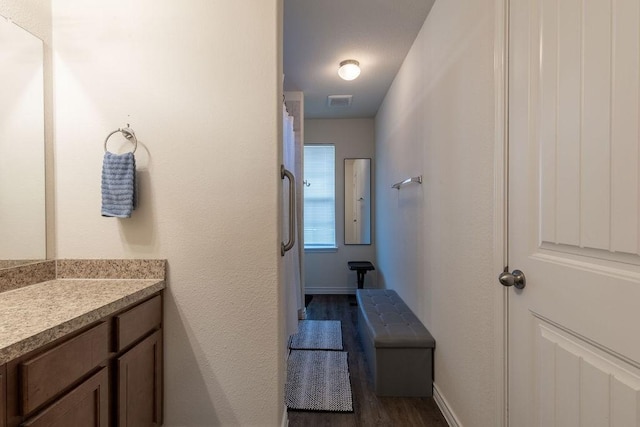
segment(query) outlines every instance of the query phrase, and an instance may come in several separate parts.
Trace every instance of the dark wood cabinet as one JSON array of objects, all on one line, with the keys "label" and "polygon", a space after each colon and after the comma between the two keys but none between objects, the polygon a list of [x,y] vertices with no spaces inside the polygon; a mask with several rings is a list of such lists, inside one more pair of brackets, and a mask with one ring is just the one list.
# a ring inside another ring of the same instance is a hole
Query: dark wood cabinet
[{"label": "dark wood cabinet", "polygon": [[0,366],[0,427],[53,427],[60,426],[97,427],[120,426],[136,427],[159,426],[162,422],[162,295],[158,294],[150,298],[97,321],[93,324]]},{"label": "dark wood cabinet", "polygon": [[20,388],[22,414],[27,415],[89,373],[102,363],[106,362],[108,355],[108,328],[106,322],[102,323],[57,346],[19,364]]},{"label": "dark wood cabinet", "polygon": [[118,427],[129,427],[158,426],[162,424],[162,332],[158,330],[150,336],[117,359],[118,421]]},{"label": "dark wood cabinet", "polygon": [[71,426],[96,427],[109,427],[109,397],[108,386],[109,382],[108,369],[104,367],[71,391],[56,401],[34,417],[26,420],[21,426],[28,427],[67,427]]},{"label": "dark wood cabinet", "polygon": [[115,322],[115,335],[116,347],[115,351],[119,352],[125,349],[151,332],[159,328],[161,324],[162,316],[162,301],[160,295],[146,301],[120,314],[114,316]]},{"label": "dark wood cabinet", "polygon": [[0,427],[6,427],[6,365],[1,365],[0,368]]}]

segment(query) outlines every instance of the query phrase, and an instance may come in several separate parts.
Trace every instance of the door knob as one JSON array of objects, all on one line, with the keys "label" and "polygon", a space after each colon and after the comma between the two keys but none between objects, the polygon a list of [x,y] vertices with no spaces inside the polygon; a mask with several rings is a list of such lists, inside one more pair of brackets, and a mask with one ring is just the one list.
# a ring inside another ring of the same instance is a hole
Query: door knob
[{"label": "door knob", "polygon": [[519,270],[515,270],[511,273],[505,271],[499,275],[499,280],[501,284],[507,287],[514,286],[518,289],[523,289],[526,285],[526,280],[525,276],[523,272]]}]

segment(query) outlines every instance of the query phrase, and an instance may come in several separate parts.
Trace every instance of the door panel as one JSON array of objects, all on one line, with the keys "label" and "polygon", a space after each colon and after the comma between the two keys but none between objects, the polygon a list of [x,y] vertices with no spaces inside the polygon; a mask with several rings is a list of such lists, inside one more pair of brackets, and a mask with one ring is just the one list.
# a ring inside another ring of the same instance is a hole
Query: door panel
[{"label": "door panel", "polygon": [[640,239],[639,128],[640,82],[640,2],[634,0],[510,0],[509,109],[509,268],[523,270],[527,279],[526,289],[509,291],[509,418],[512,426],[588,426],[593,425],[640,426],[640,309]]},{"label": "door panel", "polygon": [[[541,191],[541,235],[544,242],[633,254],[638,254],[638,112],[639,41],[637,23],[640,4],[636,1],[616,1],[615,9],[609,1],[588,1],[583,8],[580,0],[541,0],[539,6],[540,73],[538,87],[532,86],[539,94],[538,110],[539,116]],[[635,16],[636,22],[629,22],[627,15]]]},{"label": "door panel", "polygon": [[539,394],[540,398],[539,417],[541,426],[605,426],[609,425],[632,426],[637,424],[636,416],[640,413],[640,376],[637,368],[616,355],[597,346],[570,332],[561,329],[543,319],[536,319],[539,380],[540,387]]}]

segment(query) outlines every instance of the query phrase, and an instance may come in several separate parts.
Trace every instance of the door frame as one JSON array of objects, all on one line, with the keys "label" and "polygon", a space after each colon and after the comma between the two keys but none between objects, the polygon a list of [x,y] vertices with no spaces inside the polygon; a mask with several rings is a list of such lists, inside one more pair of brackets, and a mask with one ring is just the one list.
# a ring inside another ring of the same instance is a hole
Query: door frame
[{"label": "door frame", "polygon": [[509,172],[508,163],[509,143],[508,138],[509,56],[509,0],[494,0],[495,19],[494,24],[494,186],[494,244],[493,265],[496,275],[494,297],[494,328],[495,334],[494,345],[495,363],[494,368],[496,380],[496,426],[505,427],[509,426],[508,413],[508,332],[508,288],[498,285],[497,277],[508,265],[508,176]]}]

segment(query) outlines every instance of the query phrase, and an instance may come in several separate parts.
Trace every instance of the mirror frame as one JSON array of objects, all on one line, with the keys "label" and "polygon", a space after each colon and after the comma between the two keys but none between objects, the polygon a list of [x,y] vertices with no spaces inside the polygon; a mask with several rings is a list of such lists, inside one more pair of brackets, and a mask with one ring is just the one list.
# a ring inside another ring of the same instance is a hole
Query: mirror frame
[{"label": "mirror frame", "polygon": [[[344,158],[343,164],[344,180],[344,207],[343,211],[344,217],[344,245],[371,245],[373,240],[372,237],[372,187],[372,178],[371,174],[372,166],[372,158]],[[366,180],[367,184],[368,196],[363,200],[367,200],[366,207],[369,210],[367,215],[368,219],[368,239],[361,239],[358,241],[349,240],[347,237],[348,230],[355,220],[348,220],[347,209],[348,203],[354,202],[346,200],[350,192],[348,189],[348,185],[353,185],[353,183],[347,180],[347,161],[364,160],[368,161],[368,176]]]}]

